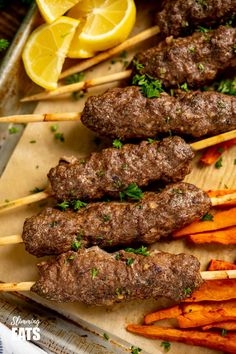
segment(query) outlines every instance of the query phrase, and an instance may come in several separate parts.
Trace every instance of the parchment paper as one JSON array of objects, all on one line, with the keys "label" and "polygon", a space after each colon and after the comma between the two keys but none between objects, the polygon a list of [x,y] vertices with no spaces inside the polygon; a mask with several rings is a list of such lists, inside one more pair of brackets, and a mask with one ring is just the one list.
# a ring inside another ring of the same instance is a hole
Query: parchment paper
[{"label": "parchment paper", "polygon": [[[97,146],[94,140],[94,134],[79,123],[60,123],[58,132],[63,132],[66,141],[63,143],[54,139],[53,134],[50,130],[51,123],[38,123],[28,125],[18,145],[13,154],[3,175],[0,180],[0,201],[10,200],[25,196],[36,187],[43,187],[47,185],[47,173],[51,167],[56,165],[60,157],[73,155],[83,157],[96,150]],[[116,305],[111,308],[102,308],[88,307],[77,303],[59,305],[39,298],[32,294],[33,297],[50,307],[54,308],[72,318],[77,319],[81,318],[98,326],[106,331],[113,333],[128,341],[134,345],[144,349],[151,354],[163,352],[159,341],[146,339],[126,332],[125,327],[127,323],[141,323],[144,314],[164,305],[169,305],[168,301],[161,300],[157,301],[133,302],[134,303]],[[39,260],[25,252],[23,245],[15,245],[0,248],[0,280],[8,282],[13,281],[31,281],[37,278],[36,264]],[[218,170],[213,167],[200,168],[195,160],[193,172],[185,179],[203,189],[236,188],[236,167],[233,162],[236,157],[236,147],[224,153],[222,168]],[[152,246],[161,250],[176,253],[184,252],[192,254],[198,257],[204,270],[211,257],[234,262],[236,256],[235,247],[213,246],[190,246],[183,240],[168,242],[161,242]],[[45,205],[46,200],[36,205],[29,205],[0,216],[0,235],[5,236],[22,232],[22,226],[25,218],[38,212]],[[78,101],[73,101],[70,96],[62,99],[42,102],[37,106],[36,113],[78,111],[82,110],[86,97]],[[137,24],[132,34],[139,32],[143,29],[149,27],[152,23],[153,8],[155,8],[155,1],[151,1],[139,7]],[[91,70],[85,78],[97,77],[122,70],[122,64],[118,62],[113,65],[109,61]],[[217,352],[202,348],[187,346],[183,344],[172,343],[170,353],[183,354],[196,354],[200,353],[208,354]],[[89,91],[89,94],[95,94],[102,91],[111,86],[106,85]],[[149,47],[155,43],[155,38],[145,43],[142,47]],[[129,58],[132,58],[134,52],[141,49],[136,47],[134,51],[129,51]],[[36,140],[36,144],[30,144],[31,140]]]}]

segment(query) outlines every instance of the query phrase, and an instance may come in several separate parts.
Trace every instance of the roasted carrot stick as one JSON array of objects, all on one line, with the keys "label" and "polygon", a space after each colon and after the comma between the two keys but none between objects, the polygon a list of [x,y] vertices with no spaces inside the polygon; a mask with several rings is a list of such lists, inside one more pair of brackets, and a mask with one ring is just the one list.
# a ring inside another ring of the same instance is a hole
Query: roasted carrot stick
[{"label": "roasted carrot stick", "polygon": [[230,227],[226,229],[218,230],[210,232],[196,233],[198,234],[189,235],[188,238],[191,241],[196,244],[201,244],[214,243],[228,245],[235,245],[236,243],[236,227],[234,226],[235,227]]},{"label": "roasted carrot stick", "polygon": [[218,144],[207,149],[207,150],[202,156],[200,160],[202,162],[205,164],[210,165],[216,162],[223,152],[236,144],[236,137],[235,139],[229,140],[229,141]]},{"label": "roasted carrot stick", "polygon": [[221,211],[219,211],[215,213],[212,220],[210,221],[196,221],[185,227],[181,229],[176,231],[172,234],[174,238],[176,238],[188,235],[204,232],[217,230],[233,226],[236,226],[236,208],[230,208],[232,209]]},{"label": "roasted carrot stick", "polygon": [[144,317],[144,323],[146,324],[150,324],[160,320],[172,318],[176,318],[180,315],[182,314],[182,310],[179,305],[159,310],[155,312],[153,312],[149,314]]},{"label": "roasted carrot stick", "polygon": [[234,299],[236,299],[236,279],[225,279],[223,280],[215,280],[205,281],[198,290],[196,290],[190,295],[192,296],[182,301],[184,302],[191,302],[212,301],[224,301]]},{"label": "roasted carrot stick", "polygon": [[223,329],[227,331],[236,331],[236,321],[223,321],[225,322],[212,323],[214,324],[207,325],[202,327],[202,330],[208,330],[212,328],[221,329]]},{"label": "roasted carrot stick", "polygon": [[187,304],[182,306],[182,315],[178,316],[177,319],[180,328],[185,328],[198,327],[213,323],[231,320],[236,320],[236,300],[229,300],[231,301],[220,302],[198,303],[192,303],[188,305]]},{"label": "roasted carrot stick", "polygon": [[222,336],[221,334],[208,331],[209,332],[202,332],[194,330],[181,330],[172,328],[155,326],[147,326],[135,325],[131,324],[127,326],[127,331],[144,336],[148,338],[156,339],[160,339],[168,341],[175,341],[184,343],[189,345],[193,345],[200,346],[231,353],[236,353],[236,333],[227,333],[226,336]]},{"label": "roasted carrot stick", "polygon": [[207,269],[208,271],[223,270],[232,270],[236,269],[236,264],[228,262],[222,260],[218,260],[212,259],[209,264],[208,268]]}]

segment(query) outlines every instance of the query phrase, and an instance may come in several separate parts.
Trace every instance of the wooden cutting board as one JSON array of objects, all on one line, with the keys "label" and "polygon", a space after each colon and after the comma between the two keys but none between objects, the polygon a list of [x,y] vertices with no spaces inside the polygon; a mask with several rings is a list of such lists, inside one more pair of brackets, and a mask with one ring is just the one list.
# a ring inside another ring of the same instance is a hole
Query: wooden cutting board
[{"label": "wooden cutting board", "polygon": [[[0,201],[9,200],[28,195],[36,187],[45,187],[47,183],[47,173],[51,167],[56,165],[60,157],[74,155],[81,158],[98,149],[94,134],[79,123],[60,123],[58,131],[64,133],[65,143],[55,140],[50,128],[52,124],[44,123],[28,124],[13,154],[3,175],[0,180]],[[59,305],[39,298],[32,294],[37,300],[75,320],[81,318],[95,325],[128,341],[134,345],[144,349],[151,354],[163,352],[159,341],[147,339],[130,334],[124,329],[127,323],[141,323],[144,314],[160,307],[170,304],[167,300],[136,302],[116,305],[110,308],[98,308],[85,306],[79,303]],[[197,157],[193,164],[193,172],[185,179],[203,189],[236,188],[236,167],[233,162],[236,157],[236,147],[224,153],[222,169],[217,169],[213,167],[200,167]],[[23,245],[1,247],[0,252],[0,281],[31,281],[37,278],[37,271],[36,264],[39,260],[25,252]],[[183,251],[198,257],[204,270],[211,257],[230,261],[234,261],[236,257],[235,247],[229,246],[191,246],[180,239],[178,241],[156,243],[153,248],[174,253],[179,253]],[[42,202],[37,205],[31,205],[0,215],[0,236],[22,233],[22,226],[25,218],[34,214],[43,208],[47,202]],[[82,111],[86,97],[75,102],[70,96],[65,98],[39,103],[35,113],[56,112]],[[138,16],[137,23],[132,35],[153,24],[153,10],[156,6],[155,1],[150,1],[143,4],[141,0],[138,4]],[[113,65],[108,61],[91,70],[86,74],[86,78],[92,78],[120,71],[123,64],[119,62]],[[172,343],[170,353],[181,354],[196,354],[200,353],[208,354],[217,352],[202,348]],[[134,53],[142,48],[154,45],[154,39],[128,52],[130,60]],[[119,85],[117,84],[103,86],[90,90],[88,94],[97,94],[112,86]],[[37,142],[33,144],[29,142],[33,140]]]}]

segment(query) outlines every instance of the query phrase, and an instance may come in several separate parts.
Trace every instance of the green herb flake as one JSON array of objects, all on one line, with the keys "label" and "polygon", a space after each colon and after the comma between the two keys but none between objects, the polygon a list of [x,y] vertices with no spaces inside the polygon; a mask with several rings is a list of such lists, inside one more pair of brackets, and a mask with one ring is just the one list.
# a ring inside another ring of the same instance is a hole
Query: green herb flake
[{"label": "green herb flake", "polygon": [[83,72],[79,72],[69,76],[64,80],[66,85],[74,84],[75,83],[79,82],[83,80],[85,75]]},{"label": "green herb flake", "polygon": [[189,91],[187,83],[186,82],[179,87],[186,92],[188,92]]},{"label": "green herb flake", "polygon": [[225,337],[227,334],[227,330],[226,329],[222,329],[221,334],[221,336]]},{"label": "green herb flake", "polygon": [[77,211],[81,209],[82,208],[86,207],[87,205],[88,204],[84,202],[79,200],[75,200],[71,203],[75,212],[76,211]]},{"label": "green herb flake", "polygon": [[197,30],[199,31],[197,32],[206,33],[207,33],[211,31],[211,28],[206,28],[202,26],[198,26]]},{"label": "green herb flake", "polygon": [[207,213],[199,220],[204,221],[213,221],[214,220],[214,216],[212,214],[208,213]]},{"label": "green herb flake", "polygon": [[111,218],[111,216],[107,215],[103,215],[103,221],[106,222],[110,220]]},{"label": "green herb flake", "polygon": [[120,254],[118,253],[116,253],[115,258],[116,260],[120,260]]},{"label": "green herb flake", "polygon": [[203,7],[207,7],[208,3],[208,0],[196,0],[196,1],[199,5]]},{"label": "green herb flake", "polygon": [[122,201],[128,197],[134,200],[139,200],[143,198],[143,194],[142,190],[138,187],[136,183],[133,183],[129,184],[127,188],[126,188],[122,191],[119,193],[121,201]]},{"label": "green herb flake", "polygon": [[121,52],[119,56],[121,58],[126,59],[128,55],[127,50],[126,52],[125,50]]},{"label": "green herb flake", "polygon": [[197,66],[199,70],[199,71],[203,72],[205,69],[204,65],[202,63],[198,63],[200,64],[197,64]]},{"label": "green herb flake", "polygon": [[184,296],[190,296],[192,293],[192,289],[190,288],[185,288],[184,291]]},{"label": "green herb flake", "polygon": [[99,272],[100,271],[96,268],[92,268],[91,271],[91,272],[92,279],[96,279],[95,278]]},{"label": "green herb flake", "polygon": [[32,140],[31,139],[30,144],[35,144],[36,142],[36,140]]},{"label": "green herb flake", "polygon": [[51,125],[50,128],[51,132],[56,132],[58,130],[59,126],[58,124],[53,124],[55,125]]},{"label": "green herb flake", "polygon": [[171,343],[167,341],[161,341],[163,342],[159,345],[162,347],[163,347],[165,352],[168,352],[169,351],[171,347]]},{"label": "green herb flake", "polygon": [[131,354],[137,354],[143,351],[141,350],[143,349],[137,348],[139,347],[132,346],[131,349]]},{"label": "green herb flake", "polygon": [[134,262],[134,259],[130,258],[129,257],[126,261],[127,266],[131,266]]},{"label": "green herb flake", "polygon": [[179,189],[175,188],[177,189],[173,188],[172,191],[174,193],[180,195],[184,194],[183,190]]},{"label": "green herb flake", "polygon": [[8,130],[10,135],[11,134],[12,135],[18,133],[19,132],[19,128],[12,126],[14,127],[10,127]]},{"label": "green herb flake", "polygon": [[139,62],[139,61],[134,59],[132,62],[137,71],[139,71],[144,68],[144,65],[140,63]]},{"label": "green herb flake", "polygon": [[56,138],[54,139],[61,141],[59,142],[64,142],[65,140],[63,133],[61,133],[57,132],[58,133],[55,133],[54,137]]},{"label": "green herb flake", "polygon": [[71,245],[71,249],[74,251],[78,251],[81,246],[81,241],[74,240],[76,241],[73,241]]},{"label": "green herb flake", "polygon": [[162,87],[162,81],[154,79],[154,78],[148,75],[145,75],[135,74],[132,80],[132,84],[140,87],[142,93],[145,97],[150,98],[159,98],[161,93],[165,91],[164,90]]},{"label": "green herb flake", "polygon": [[217,91],[222,93],[231,95],[236,96],[236,78],[232,79],[222,80],[220,82],[216,83],[216,89]]},{"label": "green herb flake", "polygon": [[145,256],[149,256],[150,254],[148,250],[147,251],[147,247],[143,246],[141,246],[141,247],[137,249],[131,248],[127,248],[126,247],[125,252],[137,254]]},{"label": "green herb flake", "polygon": [[85,91],[83,90],[78,90],[80,91],[76,91],[72,92],[71,97],[72,95],[72,98],[76,101],[84,97],[85,95]]},{"label": "green herb flake", "polygon": [[115,139],[112,144],[114,148],[121,149],[123,145],[123,144],[119,139]]},{"label": "green herb flake", "polygon": [[38,193],[44,191],[44,189],[43,188],[35,187],[34,189],[30,191],[32,194]]},{"label": "green herb flake", "polygon": [[64,201],[62,202],[57,204],[57,206],[60,210],[64,211],[70,207],[68,206],[70,206],[68,201]]},{"label": "green herb flake", "polygon": [[190,47],[189,50],[189,52],[194,53],[195,53],[196,49],[195,47]]},{"label": "green herb flake", "polygon": [[151,144],[155,142],[157,140],[150,138],[148,138],[147,141],[150,145]]},{"label": "green herb flake", "polygon": [[4,51],[5,50],[9,47],[10,44],[8,40],[3,38],[1,38],[0,41],[0,52]]},{"label": "green herb flake", "polygon": [[103,335],[104,339],[108,341],[110,338],[108,334],[107,333],[103,333]]},{"label": "green herb flake", "polygon": [[223,166],[222,161],[223,160],[221,156],[216,162],[215,164],[215,168],[218,169],[219,169]]},{"label": "green herb flake", "polygon": [[74,260],[75,258],[75,256],[73,255],[69,255],[71,256],[67,257],[67,260],[70,261]]}]

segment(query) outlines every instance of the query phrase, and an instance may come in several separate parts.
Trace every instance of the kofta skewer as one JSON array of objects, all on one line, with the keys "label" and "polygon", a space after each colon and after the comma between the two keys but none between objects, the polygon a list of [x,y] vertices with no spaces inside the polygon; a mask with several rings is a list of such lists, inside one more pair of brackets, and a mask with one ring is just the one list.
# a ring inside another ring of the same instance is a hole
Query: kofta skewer
[{"label": "kofta skewer", "polygon": [[[137,145],[127,144],[119,149],[113,148],[104,149],[99,153],[93,153],[87,160],[79,160],[75,158],[65,159],[56,167],[50,170],[49,176],[52,182],[54,191],[45,190],[36,194],[0,204],[0,213],[47,198],[55,193],[60,198],[78,199],[82,196],[93,198],[108,194],[116,196],[132,183],[141,183],[140,185],[144,186],[151,182],[160,179],[166,182],[175,182],[183,179],[190,170],[190,162],[194,156],[194,152],[230,139],[234,138],[236,131],[232,131],[188,145],[181,137],[173,137],[165,138],[162,142],[152,141],[144,141]],[[106,166],[101,169],[101,164],[106,162]],[[75,181],[71,180],[72,175],[75,175]],[[65,189],[67,182],[68,184],[66,190]]]},{"label": "kofta skewer", "polygon": [[[198,88],[208,84],[214,80],[218,75],[227,69],[236,67],[236,55],[235,51],[236,37],[236,28],[224,26],[218,28],[207,32],[208,33],[196,32],[191,36],[179,38],[161,42],[158,46],[151,48],[135,55],[133,62],[137,64],[132,70],[128,70],[104,77],[105,82],[117,81],[137,74],[150,76],[157,80],[161,81],[164,88],[176,87],[186,83],[192,88]],[[49,93],[42,93],[28,97],[22,100],[27,101],[50,98],[58,95],[64,93],[72,92],[79,89],[91,87],[93,83],[101,85],[103,81],[100,77],[99,79],[94,79],[91,85],[91,80],[87,80],[83,82],[59,88]]]},{"label": "kofta skewer", "polygon": [[157,136],[158,134],[171,132],[175,134],[197,137],[208,135],[213,135],[236,129],[236,97],[212,91],[205,92],[197,91],[193,91],[182,93],[178,97],[173,97],[162,93],[159,98],[146,98],[141,92],[139,87],[133,86],[129,86],[124,88],[118,88],[108,89],[106,92],[96,96],[91,96],[87,99],[82,113],[61,113],[51,114],[19,115],[0,118],[0,122],[10,122],[17,123],[59,121],[73,121],[81,120],[85,126],[101,135],[124,140],[134,138],[152,138]]},{"label": "kofta skewer", "polygon": [[[152,244],[170,235],[175,231],[183,227],[204,216],[209,210],[211,206],[225,202],[225,198],[209,198],[207,194],[195,186],[187,183],[182,182],[167,186],[161,193],[147,192],[143,193],[143,198],[138,202],[105,202],[91,203],[86,207],[77,212],[69,211],[61,211],[57,209],[48,208],[36,215],[26,219],[23,228],[22,236],[16,235],[0,238],[0,245],[3,245],[24,242],[26,251],[38,257],[55,254],[60,254],[67,251],[97,245],[102,248],[106,248],[114,246],[127,246],[133,243]],[[236,199],[236,192],[235,194],[227,195],[227,199]]]},{"label": "kofta skewer", "polygon": [[189,296],[189,293],[196,289],[203,283],[204,279],[215,279],[236,278],[236,271],[228,271],[200,272],[200,263],[196,257],[182,253],[177,255],[155,251],[151,252],[145,256],[122,251],[110,254],[94,246],[93,248],[80,250],[77,252],[68,252],[48,261],[38,264],[39,274],[39,279],[35,282],[14,283],[0,284],[0,291],[32,291],[41,296],[49,300],[60,302],[68,302],[79,301],[88,305],[105,306],[117,303],[140,299],[143,300],[164,296],[173,300],[179,301]]}]

